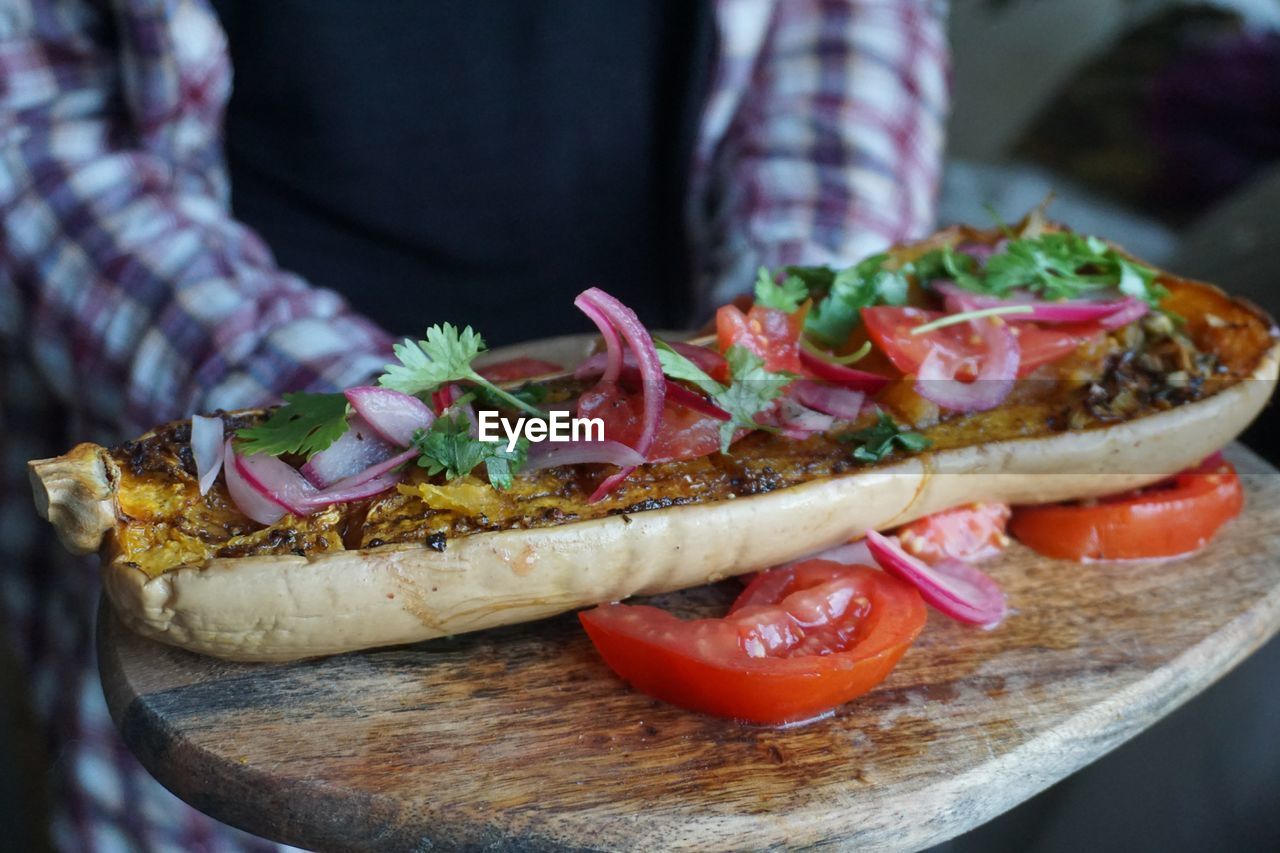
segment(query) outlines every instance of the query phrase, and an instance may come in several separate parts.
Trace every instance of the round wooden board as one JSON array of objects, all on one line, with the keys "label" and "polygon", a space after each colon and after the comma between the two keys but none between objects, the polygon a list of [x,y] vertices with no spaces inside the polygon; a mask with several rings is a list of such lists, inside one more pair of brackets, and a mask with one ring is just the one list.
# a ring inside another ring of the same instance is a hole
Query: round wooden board
[{"label": "round wooden board", "polygon": [[[284,665],[233,664],[199,656],[134,636],[104,607],[98,636],[107,702],[129,745],[153,775],[182,798],[217,818],[270,838],[324,850],[491,846],[501,848],[733,848],[836,843],[853,847],[917,848],[950,838],[1000,813],[1131,738],[1221,676],[1277,631],[1280,615],[1280,483],[1272,467],[1238,445],[1229,452],[1247,483],[1247,509],[1204,552],[1173,562],[1077,565],[1041,559],[1017,545],[989,568],[1008,593],[1013,615],[995,632],[964,628],[933,613],[919,641],[882,687],[821,721],[788,729],[751,727],[685,712],[627,690],[597,658],[574,616],[411,646]],[[661,598],[664,605],[688,613],[716,611],[740,588],[731,582]]]}]

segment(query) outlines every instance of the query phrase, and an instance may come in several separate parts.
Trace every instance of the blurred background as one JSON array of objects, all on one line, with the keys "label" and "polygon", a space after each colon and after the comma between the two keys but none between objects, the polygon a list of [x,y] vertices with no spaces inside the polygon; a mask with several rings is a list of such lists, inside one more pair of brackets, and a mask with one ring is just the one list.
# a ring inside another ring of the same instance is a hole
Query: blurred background
[{"label": "blurred background", "polygon": [[[1013,220],[1054,191],[1051,215],[1081,231],[1103,234],[1157,265],[1217,282],[1277,313],[1280,307],[1271,252],[1280,249],[1280,0],[1228,0],[1206,3],[1147,0],[952,0],[954,87],[949,153],[941,206],[941,223],[988,221],[987,205]],[[1280,849],[1280,680],[1280,648],[1273,642],[1215,688],[1118,752],[1142,772],[1109,770],[1106,760],[1085,771],[1087,787],[1072,779],[988,826],[947,846],[956,849]],[[45,766],[59,756],[42,754],[13,665],[0,648],[0,849],[31,850],[47,847],[41,784]],[[1051,843],[1043,832],[1064,804],[1091,810],[1121,827],[1107,838],[1083,837],[1062,826]],[[1216,774],[1243,775],[1253,791],[1248,802],[1208,803],[1176,780],[1183,776],[1205,782]],[[1259,710],[1271,724],[1256,731],[1238,731],[1240,744],[1206,732],[1204,720],[1230,721],[1243,704]],[[1278,464],[1274,410],[1249,433],[1248,442]],[[1196,766],[1171,766],[1160,745],[1172,738],[1185,743],[1202,739]],[[1155,818],[1139,825],[1124,819],[1144,809]]]}]

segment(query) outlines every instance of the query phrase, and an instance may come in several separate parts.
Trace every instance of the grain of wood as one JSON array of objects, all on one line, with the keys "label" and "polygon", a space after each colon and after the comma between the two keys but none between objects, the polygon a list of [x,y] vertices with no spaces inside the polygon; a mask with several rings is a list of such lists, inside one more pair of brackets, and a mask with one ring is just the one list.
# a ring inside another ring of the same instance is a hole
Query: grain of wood
[{"label": "grain of wood", "polygon": [[[788,729],[752,727],[684,712],[627,690],[598,659],[573,615],[441,641],[291,664],[236,664],[198,656],[132,635],[104,607],[99,630],[100,662],[108,704],[130,747],[160,781],[191,804],[231,824],[292,844],[329,850],[399,850],[475,844],[500,848],[717,849],[836,844],[861,849],[915,849],[950,838],[1003,812],[1137,734],[1224,674],[1280,628],[1280,484],[1274,469],[1238,445],[1228,452],[1244,477],[1248,498],[1245,512],[1201,553],[1172,562],[1077,565],[1043,559],[1016,545],[989,569],[1007,591],[1013,613],[992,633],[963,627],[933,613],[921,638],[883,686],[822,721]],[[662,597],[660,603],[689,615],[718,612],[740,587],[730,583]]]}]

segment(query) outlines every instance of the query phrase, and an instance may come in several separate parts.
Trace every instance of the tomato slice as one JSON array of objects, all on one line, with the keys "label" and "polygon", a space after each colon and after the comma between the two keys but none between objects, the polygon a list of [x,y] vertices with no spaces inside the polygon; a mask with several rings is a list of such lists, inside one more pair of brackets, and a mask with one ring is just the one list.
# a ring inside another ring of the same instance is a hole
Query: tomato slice
[{"label": "tomato slice", "polygon": [[[656,462],[699,458],[720,451],[720,419],[668,400],[664,406],[661,423],[648,455],[648,461]],[[630,392],[620,383],[601,383],[582,394],[578,402],[577,416],[584,418],[600,418],[604,424],[604,438],[634,447],[643,429],[643,395]]]},{"label": "tomato slice", "polygon": [[976,503],[935,513],[904,525],[897,530],[897,535],[905,551],[931,564],[947,558],[968,562],[976,562],[996,555],[1008,545],[1009,539],[1004,533],[1012,511],[1006,503]]},{"label": "tomato slice", "polygon": [[1204,546],[1227,521],[1239,514],[1243,506],[1243,489],[1234,467],[1217,453],[1199,465],[1152,486],[1092,501],[1016,508],[1009,527],[1015,538],[1044,556],[1075,560],[1110,560],[1164,558],[1190,553]]},{"label": "tomato slice", "polygon": [[736,305],[729,304],[719,308],[716,315],[717,336],[720,352],[727,352],[731,346],[742,346],[764,360],[765,368],[770,371],[787,371],[800,375],[804,374],[800,360],[800,339],[806,311],[801,310],[790,315],[782,310],[753,305],[745,315]]},{"label": "tomato slice", "polygon": [[525,357],[517,357],[486,365],[476,370],[480,375],[492,382],[501,382],[512,381],[540,376],[551,373],[558,373],[564,369],[561,365],[540,359]]},{"label": "tomato slice", "polygon": [[[966,323],[949,326],[919,335],[911,335],[911,329],[944,317],[945,313],[912,307],[877,306],[863,309],[862,317],[870,339],[903,374],[916,374],[931,348],[942,346],[954,353],[960,360],[971,359],[975,365],[985,353],[985,348],[973,338]],[[1013,327],[1018,338],[1021,355],[1018,374],[1019,378],[1026,376],[1042,365],[1054,362],[1072,353],[1085,341],[1102,334],[1103,329],[1095,324],[1076,324],[1049,328],[1030,323],[1015,323]],[[963,368],[960,374],[961,379],[972,379],[973,369],[970,365],[967,376]]]},{"label": "tomato slice", "polygon": [[762,573],[744,590],[726,618],[683,620],[652,606],[606,605],[580,613],[580,620],[605,662],[621,677],[642,692],[687,709],[758,723],[783,723],[811,718],[871,690],[887,676],[925,625],[925,605],[914,587],[873,568],[813,560]]}]

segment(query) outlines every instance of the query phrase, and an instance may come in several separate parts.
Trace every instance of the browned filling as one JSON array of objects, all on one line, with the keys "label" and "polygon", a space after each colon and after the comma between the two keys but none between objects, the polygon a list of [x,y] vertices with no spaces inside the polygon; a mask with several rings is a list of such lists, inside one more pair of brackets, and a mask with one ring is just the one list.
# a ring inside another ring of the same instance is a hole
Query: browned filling
[{"label": "browned filling", "polygon": [[[154,575],[174,567],[218,557],[320,553],[412,542],[442,551],[451,540],[477,532],[540,527],[680,505],[734,499],[801,484],[875,464],[858,461],[840,435],[869,425],[862,422],[799,442],[760,431],[735,443],[731,454],[642,466],[605,500],[589,505],[587,499],[609,467],[576,465],[518,477],[512,489],[501,493],[471,478],[449,486],[431,480],[415,467],[399,490],[371,500],[332,507],[305,518],[290,516],[265,529],[237,511],[220,480],[204,498],[199,495],[189,444],[189,421],[165,426],[110,451],[120,475],[118,497],[121,516],[114,543],[115,557]],[[1256,312],[1203,285],[1165,279],[1173,294],[1165,304],[1187,321],[1177,325],[1156,314],[1035,373],[996,410],[968,415],[943,414],[912,391],[910,379],[893,383],[877,401],[899,421],[913,425],[940,450],[1005,439],[1096,428],[1196,401],[1248,376],[1271,341],[1270,330]],[[226,415],[229,430],[258,421],[260,412]]]}]

